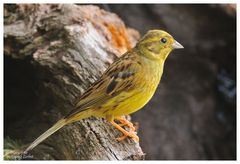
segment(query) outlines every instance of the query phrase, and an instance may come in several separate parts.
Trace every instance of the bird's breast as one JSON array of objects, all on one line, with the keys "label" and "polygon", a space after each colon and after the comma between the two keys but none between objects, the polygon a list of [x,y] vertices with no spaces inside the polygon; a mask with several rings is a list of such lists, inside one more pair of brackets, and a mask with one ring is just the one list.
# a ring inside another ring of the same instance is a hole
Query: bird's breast
[{"label": "bird's breast", "polygon": [[136,88],[131,92],[124,92],[117,98],[116,99],[118,105],[113,109],[112,110],[114,116],[117,117],[124,115],[127,115],[135,112],[140,109],[145,105],[147,104],[154,94],[160,81],[161,76],[162,74],[162,70],[160,66],[156,65],[155,67],[147,68],[146,67],[138,74],[136,78],[137,78]]}]

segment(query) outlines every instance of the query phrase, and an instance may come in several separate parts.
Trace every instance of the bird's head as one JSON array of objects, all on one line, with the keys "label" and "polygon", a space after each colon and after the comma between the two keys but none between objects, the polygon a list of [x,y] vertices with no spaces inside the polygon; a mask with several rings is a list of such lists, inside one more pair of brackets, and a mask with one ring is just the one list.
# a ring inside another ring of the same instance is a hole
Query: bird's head
[{"label": "bird's head", "polygon": [[171,35],[164,31],[160,30],[149,30],[138,43],[137,46],[141,53],[143,55],[148,58],[155,60],[165,60],[169,54],[173,49],[177,49],[184,48],[182,45],[175,40],[174,39]]}]

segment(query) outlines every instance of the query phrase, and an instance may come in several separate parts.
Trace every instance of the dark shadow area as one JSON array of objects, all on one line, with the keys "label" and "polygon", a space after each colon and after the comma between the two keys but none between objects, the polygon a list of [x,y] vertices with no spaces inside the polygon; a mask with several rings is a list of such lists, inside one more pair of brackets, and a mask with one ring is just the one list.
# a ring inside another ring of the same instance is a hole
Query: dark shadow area
[{"label": "dark shadow area", "polygon": [[[31,115],[35,112],[37,100],[37,96],[36,89],[37,86],[36,73],[33,66],[30,63],[32,57],[28,57],[24,59],[19,60],[9,57],[5,55],[4,58],[4,137],[10,136],[14,138],[19,138],[17,137],[23,136],[23,132],[21,132],[22,126],[21,120],[27,117],[31,117]],[[14,131],[12,125],[19,125],[14,127]],[[18,131],[18,133],[15,132]]]}]

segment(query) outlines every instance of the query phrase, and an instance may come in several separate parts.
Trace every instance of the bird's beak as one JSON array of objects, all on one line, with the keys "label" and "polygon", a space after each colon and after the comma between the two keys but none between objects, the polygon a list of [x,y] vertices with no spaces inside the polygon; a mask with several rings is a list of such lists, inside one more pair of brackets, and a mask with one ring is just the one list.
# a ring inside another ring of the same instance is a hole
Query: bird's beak
[{"label": "bird's beak", "polygon": [[175,40],[174,41],[172,45],[173,48],[176,49],[180,49],[184,48],[180,43]]}]

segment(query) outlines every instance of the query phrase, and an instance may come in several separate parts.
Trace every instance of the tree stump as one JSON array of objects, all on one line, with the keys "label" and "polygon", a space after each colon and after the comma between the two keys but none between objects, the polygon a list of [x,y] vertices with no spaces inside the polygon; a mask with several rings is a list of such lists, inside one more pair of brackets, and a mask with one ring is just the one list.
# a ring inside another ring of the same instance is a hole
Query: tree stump
[{"label": "tree stump", "polygon": [[[24,4],[12,5],[4,4],[4,95],[5,99],[4,118],[4,136],[19,140],[26,145],[30,143],[59,119],[71,110],[75,101],[77,101],[79,97],[93,82],[97,80],[107,67],[118,57],[129,49],[134,46],[139,36],[138,32],[132,29],[126,28],[124,24],[117,15],[102,10],[95,6],[87,5],[76,6],[72,4],[68,5]],[[144,158],[144,154],[138,144],[129,138],[119,143],[115,138],[122,134],[105,120],[96,118],[90,118],[65,126],[31,151],[25,159],[41,159],[102,160],[139,160]]]}]

